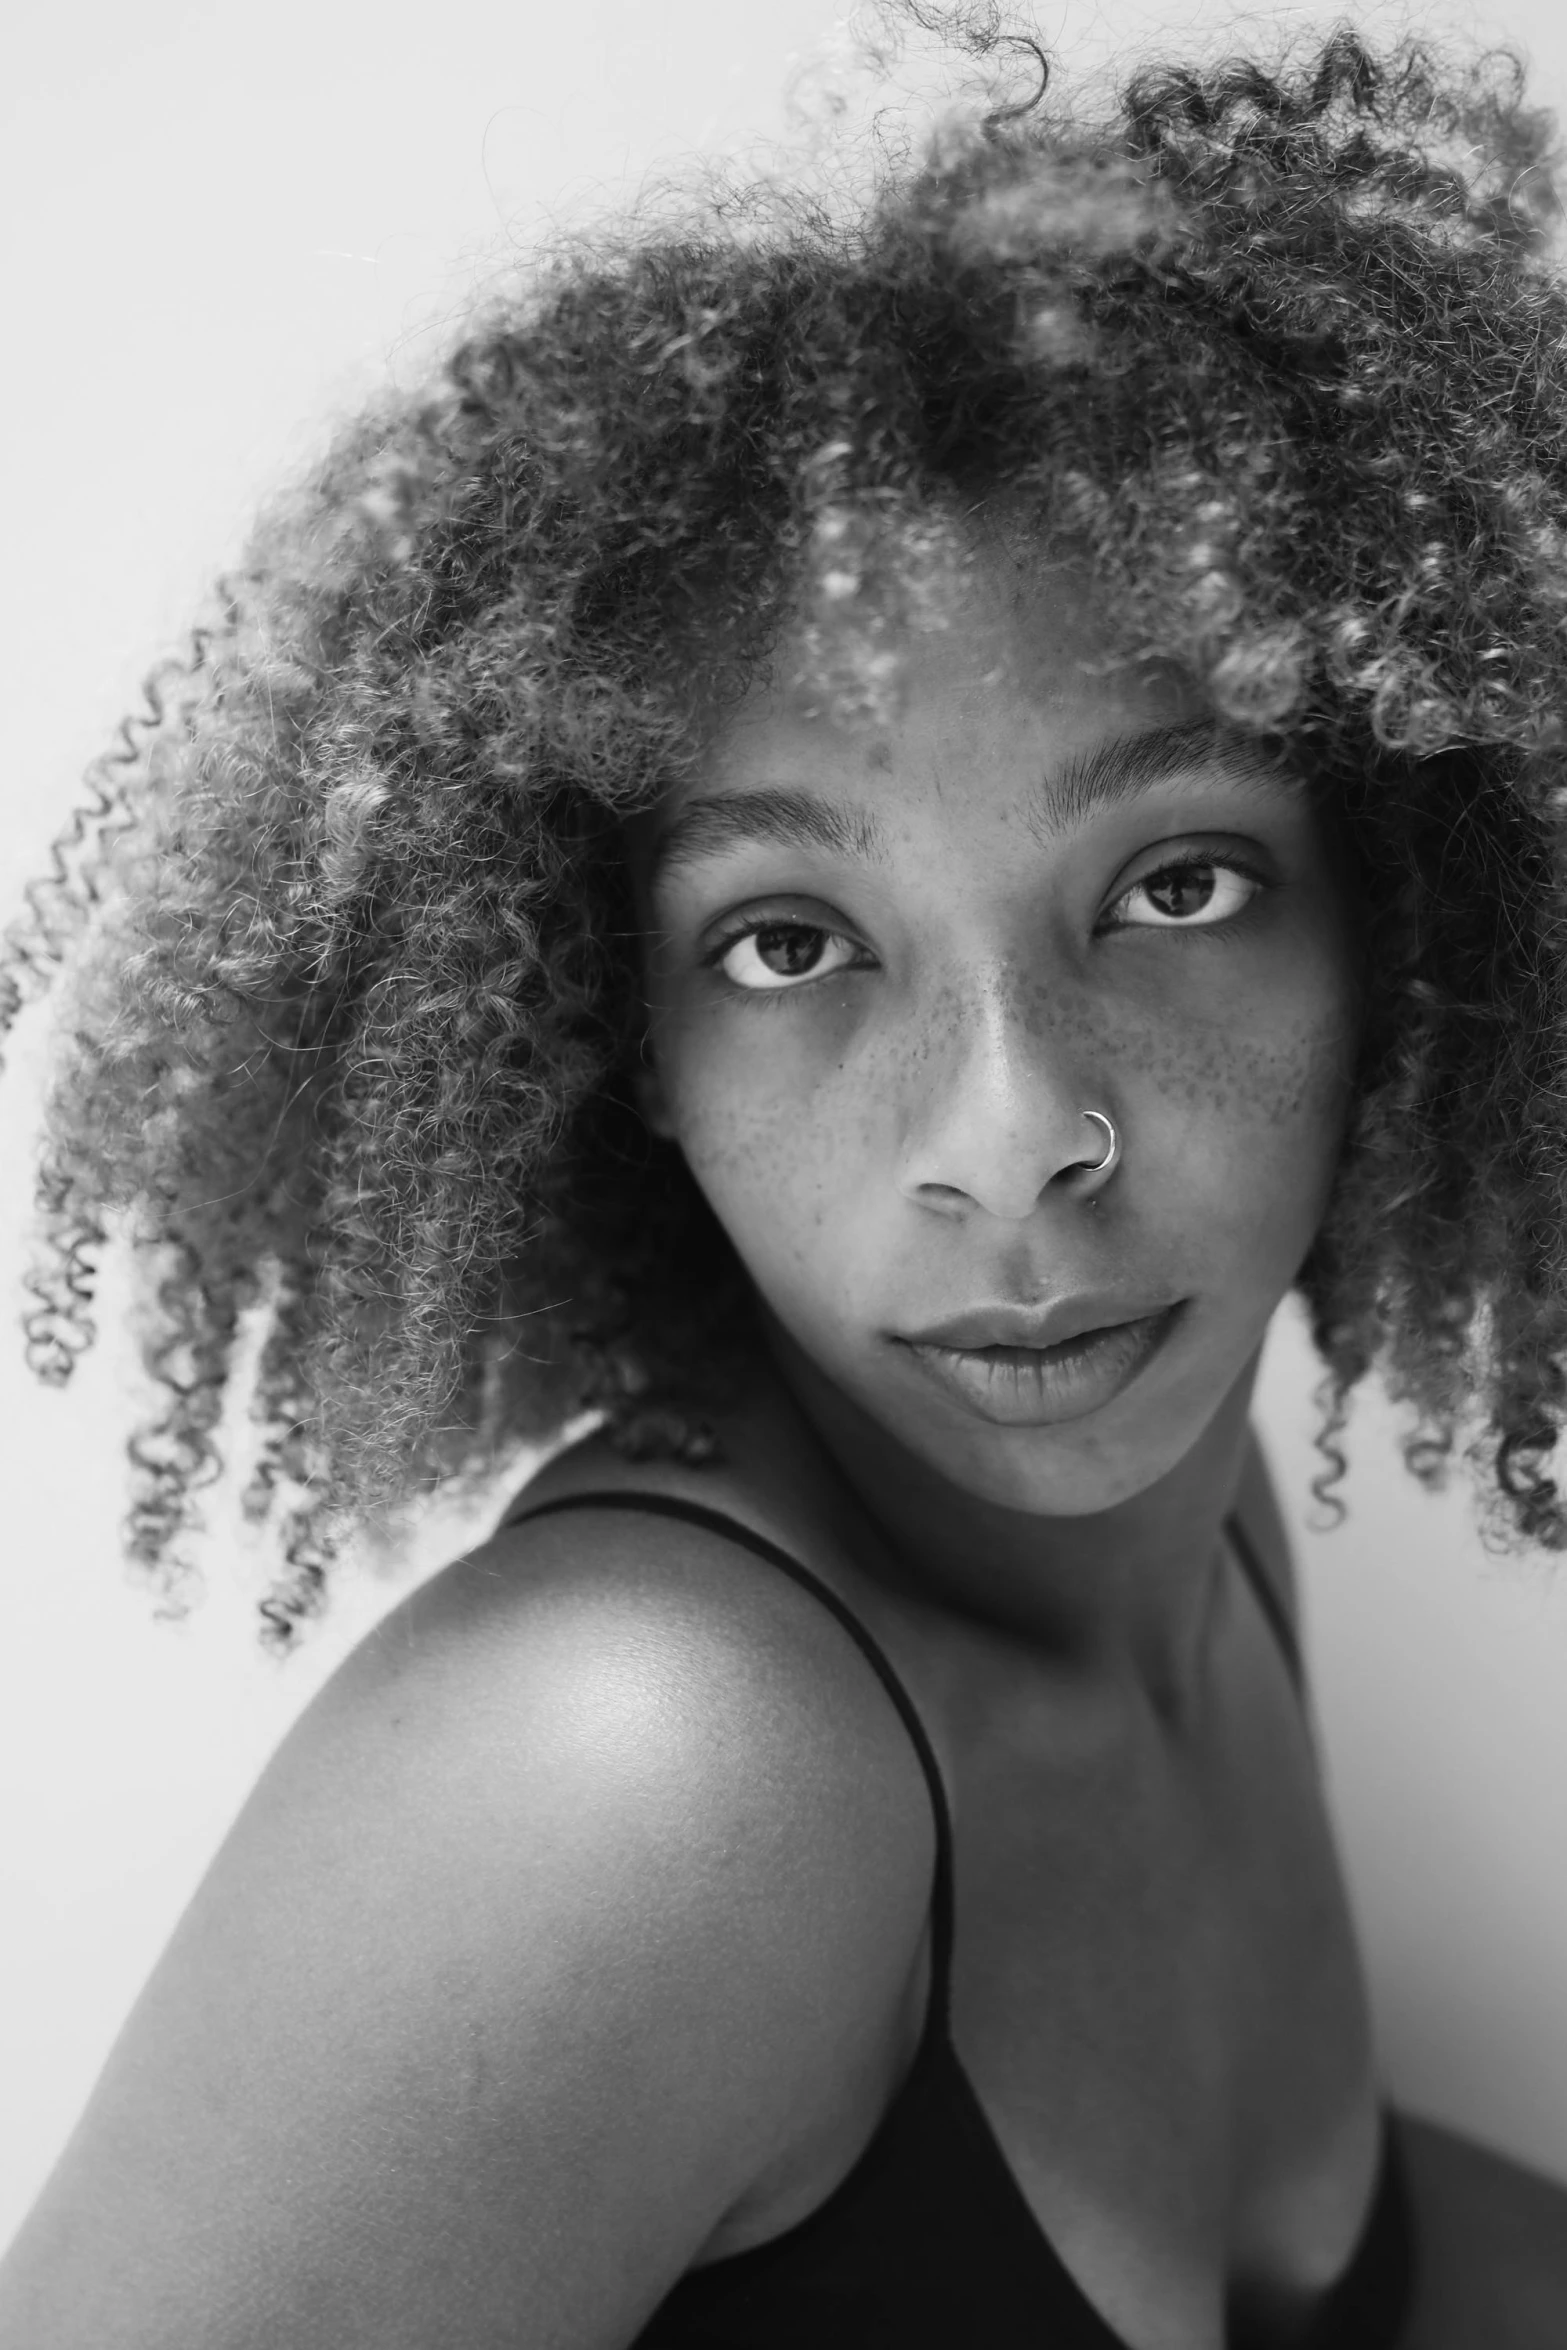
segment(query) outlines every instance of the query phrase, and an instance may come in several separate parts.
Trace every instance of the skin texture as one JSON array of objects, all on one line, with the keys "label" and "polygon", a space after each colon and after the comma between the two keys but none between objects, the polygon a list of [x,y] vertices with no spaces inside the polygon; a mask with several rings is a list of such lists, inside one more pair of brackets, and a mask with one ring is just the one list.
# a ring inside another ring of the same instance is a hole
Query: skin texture
[{"label": "skin texture", "polygon": [[881,2094],[901,2059],[901,2008],[928,1897],[929,1825],[909,1745],[854,1651],[818,1606],[723,1542],[641,1525],[583,1540],[557,1525],[502,1537],[423,1588],[384,1622],[304,1714],[259,1783],[145,1991],[63,2160],[0,2274],[0,2338],[10,2350],[613,2350],[627,2342],[750,2182]]},{"label": "skin texture", "polygon": [[[789,647],[700,776],[639,844],[651,945],[648,1120],[676,1139],[766,1303],[786,1376],[840,1466],[926,1586],[1067,1646],[1132,1633],[1175,1687],[1190,1665],[1219,1523],[1232,1488],[1261,1334],[1319,1225],[1339,1145],[1357,1024],[1354,954],[1331,861],[1302,788],[1248,744],[1201,747],[1148,787],[1075,814],[1061,788],[1075,761],[1201,714],[1166,678],[1107,667],[1074,576],[1018,564],[986,533],[937,629],[904,640],[897,712],[887,727],[846,726],[791,680]],[[1098,1325],[1177,1308],[1161,1350],[1117,1396],[1037,1425],[1000,1426],[934,1386],[902,1338],[965,1309],[1070,1303]],[[850,848],[758,838],[702,855],[674,854],[692,809],[805,791],[828,803]],[[833,934],[810,977],[766,988],[754,944],[712,958],[748,919]],[[1182,855],[1205,855],[1222,922],[1163,926],[1138,887]],[[1125,1156],[1102,1191],[1085,1189],[1084,1158],[1103,1154],[1085,1108],[1113,1118]],[[982,1594],[969,1582],[976,1525],[985,1533]]]},{"label": "skin texture", "polygon": [[[1363,1990],[1306,1723],[1270,1630],[1219,1535],[1233,1504],[1287,1596],[1287,1564],[1244,1412],[1263,1324],[1314,1233],[1335,1160],[1355,1027],[1357,959],[1328,852],[1296,787],[1228,748],[1067,823],[1071,759],[1194,715],[1165,679],[1107,674],[1070,577],[1020,572],[986,540],[943,629],[910,643],[896,718],[872,736],[801,703],[783,660],[665,822],[807,784],[836,814],[836,847],[766,843],[655,870],[658,835],[637,842],[650,935],[647,1115],[678,1141],[758,1284],[772,1347],[726,1417],[713,1470],[629,1463],[598,1440],[552,1463],[536,1494],[654,1485],[728,1508],[808,1561],[882,1641],[929,1729],[958,1825],[953,2037],[1022,2193],[1082,2288],[1133,2350],[1221,2350],[1232,2314],[1285,2350],[1359,2236],[1376,2163],[1377,2085]],[[866,1662],[818,1602],[723,1539],[655,1519],[587,1514],[509,1528],[394,1612],[307,1711],[266,1774],[161,1964],[0,2285],[6,2350],[623,2350],[682,2271],[775,2234],[822,2202],[873,2136],[918,2041],[928,1986],[930,1803],[908,1738]],[[1428,2273],[1407,2350],[1554,2350],[1567,2316],[1567,2204],[1553,2187],[1434,2130],[1408,2138]],[[1134,1378],[1020,1421],[976,1410],[899,1353],[897,1333],[974,1304],[1087,1296],[1181,1310]],[[1210,930],[1143,922],[1175,847],[1256,870]],[[762,914],[786,963],[812,928],[850,940],[841,971],[752,995],[734,918]],[[1084,1166],[1082,1107],[1112,1116],[1125,1152],[1103,1176]],[[874,817],[880,856],[845,850]]]}]

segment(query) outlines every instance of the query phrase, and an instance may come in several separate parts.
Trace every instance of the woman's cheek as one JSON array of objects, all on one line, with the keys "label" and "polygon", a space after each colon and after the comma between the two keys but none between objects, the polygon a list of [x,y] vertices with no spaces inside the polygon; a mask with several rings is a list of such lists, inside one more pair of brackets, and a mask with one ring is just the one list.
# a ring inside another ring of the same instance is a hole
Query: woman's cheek
[{"label": "woman's cheek", "polygon": [[830,1040],[801,1038],[792,1006],[789,1013],[761,1012],[727,1024],[722,1036],[709,1026],[701,1053],[685,1055],[671,1092],[676,1137],[695,1179],[741,1256],[754,1269],[819,1257],[825,1235],[841,1229],[845,1203],[863,1190],[874,1145],[875,1115],[871,1091],[857,1081],[850,1054]]},{"label": "woman's cheek", "polygon": [[1283,971],[1245,970],[1201,1003],[1171,995],[1164,1005],[1121,1003],[1113,1017],[1095,1022],[1098,1062],[1125,1111],[1126,1154],[1120,1176],[1120,1237],[1134,1252],[1146,1243],[1168,1276],[1250,1318],[1269,1312],[1294,1279],[1320,1225],[1340,1150],[1350,1091],[1354,1032],[1348,999],[1334,971],[1310,966]]},{"label": "woman's cheek", "polygon": [[1165,1097],[1188,1098],[1207,1115],[1256,1130],[1317,1129],[1335,1141],[1353,1071],[1358,1014],[1348,961],[1333,938],[1309,937],[1286,944],[1283,951],[1213,961],[1193,986],[1173,985],[1137,1003],[1123,999],[1114,1038],[1104,1037],[1120,1070],[1148,1082]]},{"label": "woman's cheek", "polygon": [[1250,1148],[1268,1151],[1275,1143],[1292,1153],[1305,1149],[1310,1156],[1336,1149],[1348,1090],[1347,1057],[1341,1035],[1333,1028],[1265,1027],[1259,1031],[1236,1028],[1184,1040],[1179,1050],[1151,1054],[1140,1064],[1144,1078],[1167,1103],[1186,1106],[1196,1121],[1245,1138]]},{"label": "woman's cheek", "polygon": [[1212,1040],[1187,1067],[1185,1100],[1195,1109],[1183,1119],[1186,1147],[1201,1173],[1192,1175],[1214,1207],[1203,1223],[1220,1253],[1233,1252],[1234,1272],[1246,1261],[1260,1286],[1288,1286],[1317,1232],[1339,1158],[1350,1093],[1350,1041],[1341,1020],[1331,1016],[1319,1021],[1267,1023]]}]

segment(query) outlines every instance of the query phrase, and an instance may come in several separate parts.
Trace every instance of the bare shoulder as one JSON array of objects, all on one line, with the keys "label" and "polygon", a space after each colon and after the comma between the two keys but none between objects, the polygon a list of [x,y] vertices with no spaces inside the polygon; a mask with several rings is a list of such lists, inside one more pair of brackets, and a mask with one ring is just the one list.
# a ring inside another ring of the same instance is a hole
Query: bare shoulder
[{"label": "bare shoulder", "polygon": [[932,1836],[928,1801],[909,1739],[867,1659],[826,1605],[723,1530],[655,1513],[629,1492],[614,1497],[632,1506],[591,1507],[606,1496],[581,1492],[582,1509],[505,1524],[484,1546],[433,1579],[384,1622],[351,1662],[359,1687],[343,1693],[355,1716],[364,1702],[384,1722],[412,1699],[411,1675],[439,1720],[449,1692],[469,1741],[475,1701],[494,1706],[493,1726],[508,1744],[521,1733],[574,1761],[607,1750],[616,1760],[612,1792],[674,1798],[685,1841],[701,1826],[728,1836],[736,1814],[767,1806],[775,1836],[797,1825],[812,1853],[832,1851],[826,1814],[847,1819],[853,1838],[886,1838],[920,1888],[920,1913],[928,1890]]},{"label": "bare shoulder", "polygon": [[1567,2188],[1452,2131],[1406,2117],[1401,2129],[1414,2213],[1418,2266],[1415,2312],[1405,2340],[1411,2350],[1556,2350],[1567,2338]]},{"label": "bare shoulder", "polygon": [[705,1884],[704,1851],[722,1850],[733,1894],[759,1869],[758,1893],[798,1865],[839,1899],[844,1872],[861,1883],[871,1854],[870,1885],[917,1934],[928,1899],[933,1840],[928,1799],[912,1747],[872,1667],[821,1601],[723,1532],[633,1507],[591,1508],[510,1524],[391,1615],[354,1660],[376,1719],[389,1724],[415,1694],[464,1752],[472,1742],[476,1709],[503,1750],[528,1753],[528,1786],[539,1763],[555,1763],[577,1809],[602,1784],[606,1833],[652,1834],[662,1875],[672,1839]]},{"label": "bare shoulder", "polygon": [[144,1993],[74,2140],[0,2281],[0,2335],[21,2350],[239,2350],[260,2342],[407,2350],[450,2338],[478,2350],[533,2338],[595,2350],[626,2342],[726,2216],[817,2122],[865,2045],[891,2035],[919,1948],[931,1856],[919,1774],[875,1677],[825,1610],[722,1538],[654,1519],[585,1511],[507,1530],[394,1610],[306,1710],[267,1770]]}]

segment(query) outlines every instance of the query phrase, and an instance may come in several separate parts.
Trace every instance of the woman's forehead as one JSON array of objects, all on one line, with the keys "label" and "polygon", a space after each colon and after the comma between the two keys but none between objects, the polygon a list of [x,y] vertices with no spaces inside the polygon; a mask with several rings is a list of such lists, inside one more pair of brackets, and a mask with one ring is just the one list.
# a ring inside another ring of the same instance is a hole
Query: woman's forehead
[{"label": "woman's forehead", "polygon": [[[1021,824],[1037,839],[1063,836],[1104,809],[1160,786],[1191,782],[1301,789],[1272,748],[1223,726],[1196,684],[1170,661],[1131,654],[1115,642],[1087,565],[1048,557],[1021,530],[1004,534],[965,517],[937,594],[894,622],[882,614],[857,640],[878,665],[879,703],[873,716],[832,687],[846,653],[825,639],[820,609],[795,617],[763,674],[720,723],[695,769],[629,831],[632,860],[646,880],[766,839],[875,862],[916,802],[930,801],[944,826]],[[851,615],[845,631],[852,656],[857,624]]]},{"label": "woman's forehead", "polygon": [[[1009,544],[971,519],[933,586],[928,577],[918,604],[896,615],[813,609],[793,620],[757,687],[742,699],[713,748],[720,758],[733,753],[747,732],[777,724],[808,724],[825,736],[836,727],[882,764],[893,737],[930,716],[935,705],[982,714],[1006,702],[1047,714],[1057,725],[1083,731],[1185,721],[1203,714],[1208,704],[1196,684],[1169,661],[1130,652],[1117,640],[1087,564],[1045,555],[1019,538]],[[874,671],[880,691],[862,702],[852,690],[856,663]],[[850,681],[848,693],[833,690],[840,677]]]},{"label": "woman's forehead", "polygon": [[1304,787],[1266,746],[1229,731],[1194,698],[1169,689],[1167,680],[1133,681],[1117,692],[1096,677],[1057,692],[1023,688],[1008,674],[979,672],[979,695],[969,693],[973,675],[934,664],[914,672],[891,722],[874,728],[844,724],[785,690],[738,721],[701,770],[634,829],[633,854],[649,881],[765,841],[874,866],[883,864],[897,835],[926,845],[948,838],[962,855],[985,839],[1049,847],[1106,813],[1152,795],[1206,796],[1208,826],[1234,820],[1235,793],[1297,796]]},{"label": "woman's forehead", "polygon": [[[847,649],[825,644],[819,622],[800,621],[786,634],[767,673],[729,714],[683,797],[769,787],[785,776],[829,775],[852,788],[889,773],[957,777],[982,762],[1042,775],[1092,759],[1102,746],[1147,734],[1187,733],[1192,751],[1217,734],[1206,698],[1173,664],[1125,654],[1096,616],[1091,584],[1076,567],[1014,564],[983,549],[933,612],[848,639]],[[857,654],[874,664],[878,694],[872,711],[834,689],[835,679]]]}]

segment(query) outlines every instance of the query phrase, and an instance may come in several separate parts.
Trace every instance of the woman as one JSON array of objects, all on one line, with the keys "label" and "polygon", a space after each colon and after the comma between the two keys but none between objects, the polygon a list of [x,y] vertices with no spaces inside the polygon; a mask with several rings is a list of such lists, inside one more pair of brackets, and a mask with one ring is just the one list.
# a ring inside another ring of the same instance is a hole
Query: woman
[{"label": "woman", "polygon": [[1532,1542],[1564,1535],[1547,1459],[1561,1417],[1562,929],[1563,290],[1543,258],[1542,127],[1507,80],[1370,57],[1346,36],[1300,70],[1145,73],[1106,127],[991,116],[891,183],[862,222],[786,210],[569,256],[469,335],[434,391],[366,418],[278,515],[104,783],[99,824],[15,950],[15,992],[84,926],[43,1183],[57,1266],[29,1326],[38,1368],[61,1377],[81,1341],[104,1216],[124,1211],[149,1269],[145,1340],[168,1407],[135,1444],[137,1555],[168,1580],[243,1312],[264,1309],[256,1507],[283,1507],[290,1572],[268,1609],[279,1642],[314,1605],[342,1530],[510,1442],[596,1413],[487,1542],[392,1614],[290,1735],[181,1926],[0,2285],[0,2337],[20,2345],[699,2345],[1547,2346],[1567,2320],[1567,2195],[1385,2106],[1302,1709],[1288,1562],[1246,1409],[1267,1318],[1301,1284],[1338,1405],[1374,1360],[1418,1409],[1426,1460],[1481,1423],[1496,1511]]}]

